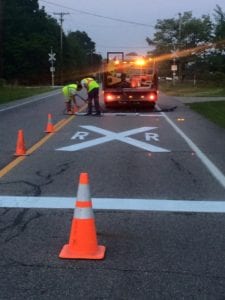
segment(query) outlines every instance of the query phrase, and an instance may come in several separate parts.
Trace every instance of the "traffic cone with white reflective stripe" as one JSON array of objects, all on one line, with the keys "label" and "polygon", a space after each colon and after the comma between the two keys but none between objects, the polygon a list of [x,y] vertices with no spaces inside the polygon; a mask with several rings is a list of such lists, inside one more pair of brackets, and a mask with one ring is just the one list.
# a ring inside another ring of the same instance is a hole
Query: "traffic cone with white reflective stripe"
[{"label": "traffic cone with white reflective stripe", "polygon": [[59,255],[60,258],[69,259],[102,259],[104,258],[106,247],[98,245],[97,240],[95,222],[92,206],[92,201],[90,197],[89,179],[87,173],[81,173],[79,183],[77,195],[76,205],[72,222],[69,240],[68,244],[64,245]]}]

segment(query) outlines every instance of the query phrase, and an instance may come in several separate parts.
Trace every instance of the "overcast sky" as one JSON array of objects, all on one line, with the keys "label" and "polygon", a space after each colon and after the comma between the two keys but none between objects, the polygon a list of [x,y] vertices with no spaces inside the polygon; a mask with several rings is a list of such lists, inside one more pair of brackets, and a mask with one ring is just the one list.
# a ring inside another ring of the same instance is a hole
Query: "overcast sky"
[{"label": "overcast sky", "polygon": [[[213,19],[214,10],[217,4],[225,11],[225,0],[135,0],[81,0],[77,1],[71,0],[53,0],[45,1],[39,0],[40,7],[44,6],[47,13],[53,16],[53,13],[70,13],[64,16],[63,28],[65,32],[78,30],[85,31],[88,35],[96,44],[96,52],[100,53],[105,57],[107,51],[122,51],[129,52],[134,51],[143,54],[148,51],[148,46],[145,40],[148,37],[153,37],[154,33],[154,29],[157,19],[178,18],[178,14],[187,11],[192,11],[194,17],[200,17],[204,14],[209,14]],[[121,22],[109,19],[107,18],[120,19],[128,22]],[[59,19],[59,16],[55,15],[54,17]]]}]

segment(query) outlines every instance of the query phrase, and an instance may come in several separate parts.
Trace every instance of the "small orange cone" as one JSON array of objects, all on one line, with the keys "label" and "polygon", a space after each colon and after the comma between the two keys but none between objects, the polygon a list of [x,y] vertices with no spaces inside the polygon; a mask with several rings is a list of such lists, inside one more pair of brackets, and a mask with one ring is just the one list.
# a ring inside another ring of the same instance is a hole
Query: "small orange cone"
[{"label": "small orange cone", "polygon": [[75,104],[73,108],[73,113],[74,113],[78,112],[78,108]]},{"label": "small orange cone", "polygon": [[47,133],[51,133],[54,132],[54,126],[52,122],[52,115],[50,114],[48,114],[48,120],[45,132]]},{"label": "small orange cone", "polygon": [[59,255],[60,258],[69,259],[103,259],[105,254],[106,246],[98,246],[97,241],[96,230],[94,216],[92,208],[92,202],[90,198],[90,194],[88,174],[86,173],[81,173],[79,183],[77,195],[76,205],[72,222],[69,240],[68,244],[64,245]]},{"label": "small orange cone", "polygon": [[17,156],[21,156],[26,155],[26,150],[23,131],[21,128],[18,132],[17,142],[16,149],[16,153],[13,155]]}]

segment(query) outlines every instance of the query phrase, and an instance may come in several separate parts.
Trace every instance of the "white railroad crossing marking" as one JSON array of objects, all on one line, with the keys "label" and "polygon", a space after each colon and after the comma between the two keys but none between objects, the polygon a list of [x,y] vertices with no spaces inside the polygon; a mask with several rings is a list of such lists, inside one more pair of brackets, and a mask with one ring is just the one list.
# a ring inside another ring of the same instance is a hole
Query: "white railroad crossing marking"
[{"label": "white railroad crossing marking", "polygon": [[158,142],[159,140],[159,135],[155,133],[151,133],[147,132],[149,133],[145,133],[145,137],[146,141],[151,141],[151,139]]},{"label": "white railroad crossing marking", "polygon": [[[118,133],[103,129],[98,127],[92,126],[79,126],[90,131],[100,134],[104,135],[104,137],[97,138],[89,141],[87,141],[77,144],[56,149],[60,151],[76,151],[108,142],[115,140],[117,140],[134,146],[151,152],[170,152],[170,150],[155,146],[142,141],[136,140],[128,136],[144,132],[158,128],[156,127],[143,127],[122,132]],[[88,137],[89,132],[83,132],[79,131],[70,139],[77,139],[84,140],[87,135]],[[145,137],[147,141],[154,140],[158,142],[159,138],[158,134],[150,133],[146,133]]]}]

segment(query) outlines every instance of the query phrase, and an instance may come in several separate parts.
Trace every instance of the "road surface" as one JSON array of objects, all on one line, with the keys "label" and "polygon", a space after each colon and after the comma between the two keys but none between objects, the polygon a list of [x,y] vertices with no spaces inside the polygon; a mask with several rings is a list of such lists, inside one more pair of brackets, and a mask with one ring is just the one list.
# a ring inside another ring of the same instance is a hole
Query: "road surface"
[{"label": "road surface", "polygon": [[[178,99],[161,94],[158,103],[158,111],[134,110],[105,111],[103,117],[77,116],[63,116],[64,103],[61,94],[54,93],[29,104],[19,101],[16,107],[2,107],[0,111],[1,117],[1,135],[0,207],[1,220],[0,229],[1,249],[0,299],[84,299],[221,299],[225,297],[224,237],[225,219],[225,170],[224,151],[225,147],[224,130],[218,127],[192,111]],[[97,231],[98,243],[106,246],[106,255],[104,260],[97,261],[83,260],[62,260],[57,257],[64,244],[68,242],[80,172],[88,172]],[[14,157],[17,131],[23,128],[27,150],[33,149],[30,155],[18,159]],[[57,130],[46,138],[45,128],[48,113],[52,113]],[[175,106],[175,110],[167,112],[167,109]]]}]

